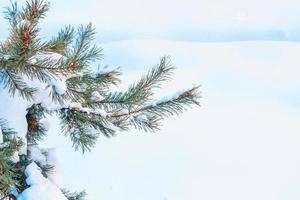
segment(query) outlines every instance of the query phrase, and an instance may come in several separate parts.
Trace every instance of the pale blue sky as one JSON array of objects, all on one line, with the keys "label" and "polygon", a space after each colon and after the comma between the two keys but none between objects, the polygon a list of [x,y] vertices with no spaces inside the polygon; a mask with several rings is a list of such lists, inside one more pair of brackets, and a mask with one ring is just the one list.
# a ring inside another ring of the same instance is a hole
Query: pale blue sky
[{"label": "pale blue sky", "polygon": [[[96,38],[99,43],[122,40],[137,39],[168,39],[186,41],[203,42],[226,41],[257,40],[277,40],[300,41],[300,22],[299,18],[300,2],[295,0],[280,1],[262,0],[243,1],[233,0],[200,0],[202,1],[188,0],[183,1],[177,0],[155,0],[147,2],[138,0],[130,0],[126,1],[118,0],[89,0],[85,1],[79,0],[69,0],[63,1],[55,0],[51,0],[51,10],[48,18],[44,21],[42,26],[45,35],[54,34],[61,27],[67,24],[76,24],[92,22],[95,26],[98,33]],[[0,8],[9,4],[8,0],[0,1]],[[0,24],[4,28],[4,21],[1,17]],[[4,32],[0,32],[0,37],[4,37]]]}]

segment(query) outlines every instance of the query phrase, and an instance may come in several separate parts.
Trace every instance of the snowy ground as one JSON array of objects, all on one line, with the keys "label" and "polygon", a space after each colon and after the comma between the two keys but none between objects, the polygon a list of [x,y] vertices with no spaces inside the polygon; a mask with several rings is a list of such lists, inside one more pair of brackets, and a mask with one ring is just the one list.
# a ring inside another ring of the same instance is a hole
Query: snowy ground
[{"label": "snowy ground", "polygon": [[65,186],[74,190],[86,189],[91,200],[101,199],[110,200],[221,200],[233,200],[300,199],[300,171],[300,126],[300,67],[300,44],[284,42],[250,42],[228,43],[190,43],[166,41],[150,41],[143,40],[108,43],[103,45],[105,58],[101,65],[122,66],[124,86],[137,78],[158,62],[161,56],[169,54],[178,68],[174,80],[161,90],[159,94],[166,95],[194,84],[201,84],[202,95],[201,108],[196,108],[178,117],[174,117],[166,121],[161,131],[156,134],[135,134],[136,132],[120,135],[112,139],[101,138],[93,151],[83,156],[79,152],[73,153],[70,142],[60,134],[58,127],[51,126],[49,136],[42,146],[57,147],[64,163],[63,173]]}]

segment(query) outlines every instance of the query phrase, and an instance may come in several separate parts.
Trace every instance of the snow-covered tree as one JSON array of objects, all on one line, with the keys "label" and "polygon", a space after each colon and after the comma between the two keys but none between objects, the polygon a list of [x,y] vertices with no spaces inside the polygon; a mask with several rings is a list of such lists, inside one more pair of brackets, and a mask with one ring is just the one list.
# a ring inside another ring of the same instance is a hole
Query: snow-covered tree
[{"label": "snow-covered tree", "polygon": [[[118,132],[127,131],[133,128],[145,131],[154,131],[158,129],[162,120],[166,117],[180,113],[188,107],[198,103],[199,94],[196,86],[173,95],[157,100],[153,99],[153,89],[160,87],[161,83],[170,79],[174,69],[168,57],[161,58],[160,63],[125,91],[113,91],[110,86],[117,86],[120,82],[119,78],[121,74],[118,69],[103,68],[97,69],[90,66],[101,59],[101,48],[93,45],[94,31],[91,24],[74,29],[70,26],[66,26],[54,37],[50,40],[46,41],[39,36],[39,21],[45,17],[50,5],[42,0],[32,0],[21,8],[15,2],[5,10],[5,18],[9,21],[10,29],[8,39],[0,43],[0,159],[0,200],[14,199],[23,200],[82,200],[86,196],[84,192],[73,193],[62,189],[55,176],[56,160],[55,150],[42,148],[37,145],[46,135],[48,128],[46,118],[51,115],[59,117],[63,133],[72,141],[75,150],[88,151],[94,146],[99,135],[110,137]],[[9,110],[7,105],[13,104],[14,110]]]}]

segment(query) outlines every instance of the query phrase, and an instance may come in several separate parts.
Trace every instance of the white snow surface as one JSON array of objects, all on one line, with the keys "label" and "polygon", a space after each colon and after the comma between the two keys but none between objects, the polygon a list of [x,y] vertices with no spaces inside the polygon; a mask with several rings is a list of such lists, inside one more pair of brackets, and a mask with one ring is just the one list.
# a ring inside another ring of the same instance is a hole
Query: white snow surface
[{"label": "white snow surface", "polygon": [[50,181],[44,177],[41,173],[41,169],[33,162],[27,166],[25,171],[26,179],[26,183],[31,186],[30,187],[17,196],[17,200],[67,200],[67,198],[63,195],[58,187]]},{"label": "white snow surface", "polygon": [[60,95],[62,95],[66,92],[67,88],[66,83],[66,79],[63,77],[59,77],[61,78],[53,79],[49,80],[48,83],[49,85],[54,87],[54,90]]},{"label": "white snow surface", "polygon": [[54,148],[46,148],[42,150],[46,153],[46,160],[48,165],[53,166],[53,167],[52,171],[48,175],[48,179],[54,183],[57,187],[62,188],[63,184],[63,178],[61,173],[62,169],[62,161],[58,151]]},{"label": "white snow surface", "polygon": [[[173,82],[157,93],[161,96],[175,92],[179,89],[188,88],[194,83],[202,85],[203,95],[201,110],[197,108],[180,116],[166,120],[160,134],[136,135],[121,135],[111,140],[99,140],[100,144],[92,152],[83,157],[77,153],[73,153],[70,142],[64,139],[56,120],[52,119],[48,137],[41,145],[58,147],[57,153],[51,150],[33,147],[34,155],[31,159],[42,165],[47,163],[55,165],[55,173],[47,179],[42,176],[39,168],[34,162],[27,167],[26,172],[27,180],[31,187],[18,196],[18,200],[66,200],[58,188],[63,185],[72,190],[80,190],[86,188],[92,199],[122,200],[127,199],[137,200],[170,199],[175,200],[188,199],[192,200],[205,199],[217,200],[222,199],[251,199],[264,200],[274,198],[278,200],[299,199],[300,193],[296,186],[300,183],[298,167],[300,163],[298,152],[300,109],[299,100],[299,61],[300,44],[287,42],[250,42],[228,43],[190,43],[167,41],[128,41],[105,44],[106,63],[115,66],[121,66],[124,72],[124,88],[157,62],[162,55],[172,55],[172,60],[178,67]],[[25,136],[27,128],[25,116],[27,108],[31,103],[19,98],[8,95],[6,90],[0,89],[1,100],[0,117],[8,120],[8,126],[15,129],[21,138]],[[82,109],[79,105],[70,104],[62,105],[53,104],[48,98],[49,90],[44,90],[44,86],[40,85],[39,91],[34,103],[40,102],[54,110],[62,106],[72,106]],[[56,154],[60,155],[65,164],[64,171],[65,181],[62,185],[59,173],[61,168]],[[102,113],[104,118],[107,114],[100,110],[93,111],[88,109],[84,111]],[[83,169],[86,173],[78,173],[77,168]],[[18,160],[17,152],[11,159]],[[19,154],[26,153],[25,148]],[[48,157],[42,153],[47,151]]]},{"label": "white snow surface", "polygon": [[29,159],[37,163],[41,166],[43,166],[48,165],[53,167],[51,170],[48,175],[48,179],[54,184],[59,187],[62,187],[61,165],[61,161],[57,151],[55,150],[57,149],[49,148],[39,148],[38,146],[34,145],[30,146],[29,145],[29,150],[30,154],[29,155]]},{"label": "white snow surface", "polygon": [[[164,121],[162,129],[156,134],[144,134],[130,131],[137,134],[121,134],[110,140],[100,138],[94,150],[83,156],[73,151],[62,139],[57,142],[57,136],[49,136],[48,145],[55,143],[61,150],[64,163],[64,185],[79,191],[84,185],[91,199],[122,200],[152,200],[156,199],[181,200],[185,199],[194,200],[204,199],[208,200],[233,200],[300,199],[299,187],[300,181],[299,170],[300,160],[299,153],[300,90],[299,69],[300,61],[300,44],[288,42],[267,42],[199,43],[147,40],[149,41],[138,40],[103,44],[105,59],[103,63],[121,67],[123,73],[122,80],[122,88],[135,81],[151,67],[158,63],[161,56],[170,55],[173,63],[177,66],[173,80],[165,84],[162,89],[156,91],[159,97],[163,97],[182,89],[187,89],[194,85],[201,84],[200,90],[202,91],[201,107],[190,110],[178,117],[173,117]],[[74,166],[81,168],[85,173],[76,173]],[[58,131],[53,125],[53,131]]]},{"label": "white snow surface", "polygon": [[[0,114],[0,118],[6,120],[8,124],[7,126],[12,128],[17,132],[19,137],[22,138],[23,143],[26,144],[25,136],[26,136],[27,129],[27,125],[26,118],[25,116],[27,112],[26,110],[27,108],[30,104],[29,102],[21,98],[17,95],[14,97],[8,94],[7,90],[4,90],[2,87],[0,90],[1,103]],[[24,146],[19,152],[19,154],[26,154],[27,150],[24,144]]]}]

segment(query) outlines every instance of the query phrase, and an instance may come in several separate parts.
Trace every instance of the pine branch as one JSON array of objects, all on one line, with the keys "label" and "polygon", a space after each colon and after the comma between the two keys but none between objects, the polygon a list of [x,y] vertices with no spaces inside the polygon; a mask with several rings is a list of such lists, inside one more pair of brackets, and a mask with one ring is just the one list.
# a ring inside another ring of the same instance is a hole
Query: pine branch
[{"label": "pine branch", "polygon": [[31,22],[32,23],[37,23],[38,20],[44,18],[49,9],[49,3],[45,3],[44,0],[31,0],[31,2],[27,1],[25,6],[20,14],[22,19],[25,19]]},{"label": "pine branch", "polygon": [[72,107],[74,108],[63,108],[58,111],[59,116],[61,120],[62,129],[65,135],[69,135],[70,138],[73,143],[73,147],[75,147],[75,150],[81,149],[83,153],[87,150],[90,151],[91,147],[93,147],[100,133],[108,137],[113,136],[115,132],[113,125],[103,117],[100,113],[92,112],[88,112],[84,110],[78,108]]},{"label": "pine branch", "polygon": [[168,116],[176,114],[178,114],[183,111],[184,108],[185,110],[185,106],[190,106],[194,104],[199,105],[198,101],[196,100],[200,97],[195,93],[198,87],[196,87],[180,94],[174,98],[169,99],[165,100],[161,100],[157,102],[153,102],[153,103],[147,106],[140,108],[136,110],[130,110],[127,112],[119,114],[113,114],[108,116],[111,118],[117,118],[127,116],[134,114],[143,112],[147,112],[152,113],[157,115]]},{"label": "pine branch", "polygon": [[108,91],[110,86],[115,85],[116,85],[120,82],[119,78],[118,78],[121,73],[120,72],[116,70],[112,70],[112,71],[100,73],[86,73],[82,75],[77,75],[70,77],[72,78],[67,79],[67,86],[68,90],[66,94],[67,95],[74,101],[78,102],[83,102],[83,104],[92,108],[97,107],[96,101],[94,96],[95,92],[98,92],[98,94],[103,94],[103,95]]},{"label": "pine branch", "polygon": [[28,49],[37,49],[33,47],[40,45],[39,44],[39,39],[36,38],[40,30],[38,26],[38,21],[44,17],[49,8],[49,4],[44,2],[43,0],[31,0],[31,2],[26,2],[26,6],[22,10],[18,10],[16,3],[12,5],[12,8],[7,8],[6,13],[6,17],[9,21],[11,25],[11,32],[9,38],[10,43],[12,48],[15,50],[19,57],[18,60],[30,57],[30,53],[33,53]]},{"label": "pine branch", "polygon": [[64,195],[65,195],[68,200],[86,200],[86,193],[85,191],[77,192],[71,192],[67,190],[63,189],[62,191]]},{"label": "pine branch", "polygon": [[13,2],[15,3],[11,3],[11,7],[6,7],[4,12],[3,12],[5,16],[3,17],[9,22],[11,26],[13,26],[17,23],[17,19],[19,15],[19,11],[18,7],[17,2]]},{"label": "pine branch", "polygon": [[161,83],[170,79],[174,69],[174,66],[170,63],[170,59],[168,57],[164,57],[160,59],[160,64],[156,67],[149,71],[147,75],[142,77],[136,84],[132,84],[127,90],[126,92],[118,92],[108,93],[103,100],[99,101],[91,102],[88,103],[95,104],[108,104],[115,107],[124,108],[130,108],[136,105],[142,105],[150,99],[153,94],[152,90],[160,87]]},{"label": "pine branch", "polygon": [[36,90],[36,89],[28,87],[26,83],[22,80],[22,78],[15,73],[11,72],[7,70],[3,70],[1,71],[0,72],[0,83],[3,84],[4,88],[8,88],[9,90],[12,94],[13,95],[18,91],[20,95],[28,100],[32,99],[33,94]]},{"label": "pine branch", "polygon": [[55,67],[51,67],[36,65],[31,65],[32,68],[37,69],[47,70],[61,72],[66,71],[67,73],[68,69],[68,68]]},{"label": "pine branch", "polygon": [[[120,73],[118,69],[108,71],[92,72],[89,67],[91,63],[100,59],[102,55],[102,49],[92,44],[95,35],[95,31],[91,24],[81,26],[75,31],[73,27],[67,26],[60,31],[57,36],[48,41],[40,38],[39,21],[45,17],[50,5],[42,0],[31,0],[21,9],[15,4],[5,10],[5,17],[9,22],[11,27],[8,39],[0,44],[0,84],[12,95],[18,94],[33,104],[27,109],[26,119],[28,124],[27,135],[27,145],[35,145],[45,137],[47,129],[42,122],[46,113],[52,115],[57,114],[61,122],[62,132],[72,140],[74,150],[90,151],[101,134],[107,137],[113,136],[120,131],[128,131],[132,127],[141,130],[154,132],[159,128],[163,119],[180,113],[194,105],[199,105],[199,99],[198,86],[157,101],[153,100],[154,90],[160,87],[162,83],[171,79],[174,68],[168,57],[161,58],[159,65],[151,70],[137,82],[130,85],[126,91],[111,92],[111,86],[118,86]],[[10,189],[16,192],[21,192],[28,187],[25,180],[24,171],[31,159],[26,155],[22,155],[19,162],[13,164],[10,157],[24,145],[13,130],[6,127],[5,123],[0,119],[0,129],[3,133],[4,143],[0,145],[0,198],[6,198]],[[66,195],[69,200],[84,200],[85,192],[71,193],[67,192]],[[47,177],[47,172],[52,166],[40,166],[43,176]],[[32,82],[38,82],[37,89],[29,86]],[[41,101],[38,103],[33,103],[32,95],[38,95],[35,101]]]},{"label": "pine branch", "polygon": [[27,121],[28,126],[27,127],[27,133],[26,135],[27,139],[27,143],[30,145],[36,145],[40,140],[41,142],[46,134],[47,128],[41,122],[41,120],[45,117],[45,113],[48,111],[40,104],[33,104],[32,106],[27,109],[26,119]]},{"label": "pine branch", "polygon": [[53,173],[54,169],[54,166],[48,164],[41,166],[39,164],[39,168],[40,167],[42,171],[42,175],[46,178],[50,175],[49,174]]},{"label": "pine branch", "polygon": [[67,56],[69,55],[69,51],[68,47],[72,44],[74,35],[74,28],[69,25],[65,27],[58,33],[58,36],[53,38],[49,43],[46,44],[47,48],[45,48],[45,51],[49,51],[58,53],[62,55]]},{"label": "pine branch", "polygon": [[71,64],[74,71],[79,71],[81,70],[87,65],[91,62],[100,59],[102,55],[102,53],[101,55],[102,49],[96,46],[95,45],[91,46],[91,42],[94,38],[94,33],[95,35],[94,29],[91,24],[90,22],[86,27],[82,26],[79,27],[77,32],[78,34],[77,38],[73,47],[73,49],[71,53],[70,54],[70,66]]},{"label": "pine branch", "polygon": [[19,173],[17,173],[16,166],[10,159],[11,155],[21,147],[22,144],[19,139],[18,141],[15,137],[16,133],[15,131],[11,129],[6,126],[6,122],[2,119],[0,119],[0,126],[1,136],[3,136],[3,143],[1,144],[0,151],[0,184],[1,182],[0,188],[0,192],[6,196],[10,194],[9,191],[11,187],[18,187],[21,185]]}]

